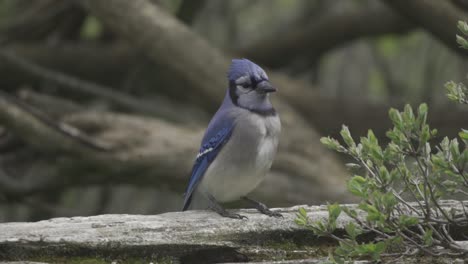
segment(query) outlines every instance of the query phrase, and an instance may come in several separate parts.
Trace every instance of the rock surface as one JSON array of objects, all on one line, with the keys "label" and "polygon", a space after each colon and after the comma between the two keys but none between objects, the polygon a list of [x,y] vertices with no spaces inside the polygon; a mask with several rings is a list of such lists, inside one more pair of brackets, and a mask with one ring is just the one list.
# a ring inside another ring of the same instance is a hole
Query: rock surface
[{"label": "rock surface", "polygon": [[[301,229],[293,222],[299,206],[273,210],[283,213],[284,218],[275,218],[260,214],[252,208],[238,211],[249,218],[241,220],[223,218],[210,211],[193,211],[168,213],[157,215],[103,215],[87,217],[58,218],[32,223],[8,223],[0,224],[0,260],[29,260],[42,261],[52,258],[69,256],[80,257],[97,257],[108,260],[131,259],[145,259],[150,260],[179,259],[183,262],[202,259],[206,262],[240,262],[267,259],[272,260],[297,259],[313,257],[317,253],[307,250],[308,245],[313,245],[317,239],[309,231]],[[305,206],[313,219],[327,218],[326,207],[314,206]],[[327,253],[321,251],[320,256]]]},{"label": "rock surface", "polygon": [[[328,239],[314,237],[311,232],[298,226],[294,222],[299,207],[304,207],[312,221],[326,219],[328,214],[325,206],[295,206],[288,208],[278,208],[273,210],[282,213],[284,217],[276,218],[263,215],[252,209],[242,209],[237,212],[249,218],[241,220],[224,218],[211,211],[174,212],[157,215],[102,215],[86,217],[59,218],[29,223],[0,223],[0,261],[32,261],[50,263],[152,263],[225,263],[270,261],[269,263],[318,263],[327,256],[334,243]],[[353,220],[342,214],[338,220],[338,228]],[[446,201],[444,207],[455,206],[455,202]]]}]

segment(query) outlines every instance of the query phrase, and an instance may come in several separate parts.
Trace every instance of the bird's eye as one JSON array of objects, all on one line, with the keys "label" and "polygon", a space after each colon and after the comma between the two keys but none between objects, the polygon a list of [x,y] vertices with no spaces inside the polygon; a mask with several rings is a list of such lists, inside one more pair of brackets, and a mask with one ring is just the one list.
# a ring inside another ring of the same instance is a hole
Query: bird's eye
[{"label": "bird's eye", "polygon": [[247,76],[243,76],[243,77],[238,78],[235,83],[236,83],[237,87],[243,92],[247,92],[248,90],[252,89],[251,79]]}]

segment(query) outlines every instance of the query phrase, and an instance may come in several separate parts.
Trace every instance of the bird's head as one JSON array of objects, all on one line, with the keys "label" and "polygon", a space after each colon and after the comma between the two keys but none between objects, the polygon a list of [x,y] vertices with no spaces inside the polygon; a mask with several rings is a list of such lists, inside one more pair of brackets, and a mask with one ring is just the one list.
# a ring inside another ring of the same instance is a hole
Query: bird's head
[{"label": "bird's head", "polygon": [[268,99],[269,93],[276,91],[276,88],[272,86],[264,70],[254,63],[247,59],[233,59],[228,73],[229,87],[229,95],[233,103],[238,106],[244,108],[254,111],[258,110],[262,111],[266,109],[273,109]]}]

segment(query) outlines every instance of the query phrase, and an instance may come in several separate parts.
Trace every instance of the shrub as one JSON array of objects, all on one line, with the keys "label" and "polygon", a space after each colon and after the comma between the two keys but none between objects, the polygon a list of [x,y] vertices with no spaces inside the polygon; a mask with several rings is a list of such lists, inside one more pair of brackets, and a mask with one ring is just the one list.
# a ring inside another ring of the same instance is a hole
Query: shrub
[{"label": "shrub", "polygon": [[[345,165],[356,172],[347,183],[348,190],[359,199],[358,210],[336,204],[328,205],[329,218],[327,222],[310,222],[304,209],[299,210],[296,223],[309,229],[319,236],[331,237],[338,241],[339,245],[330,259],[339,263],[351,258],[367,257],[377,261],[384,255],[410,255],[421,253],[432,255],[447,255],[456,256],[468,254],[468,250],[457,243],[449,232],[450,228],[468,226],[468,210],[463,202],[468,196],[468,130],[462,130],[459,134],[460,140],[445,138],[435,145],[437,131],[427,124],[428,108],[427,104],[421,104],[415,111],[407,104],[402,111],[390,108],[389,115],[394,127],[385,134],[391,140],[384,148],[371,130],[356,143],[348,128],[344,125],[340,133],[344,144],[333,138],[327,137],[321,139],[322,143],[331,149],[349,156],[354,162]],[[467,104],[467,88],[462,84],[450,82],[446,84],[449,99]],[[337,225],[336,221],[341,212],[355,220],[344,227],[347,236],[339,237],[334,234]],[[443,207],[441,200],[455,195],[459,197],[460,207],[448,209]],[[364,233],[371,233],[376,237],[370,242],[360,242],[359,237]],[[463,35],[468,36],[468,25],[461,21],[458,26]],[[457,42],[464,48],[468,48],[468,42],[463,36],[457,36]]]}]

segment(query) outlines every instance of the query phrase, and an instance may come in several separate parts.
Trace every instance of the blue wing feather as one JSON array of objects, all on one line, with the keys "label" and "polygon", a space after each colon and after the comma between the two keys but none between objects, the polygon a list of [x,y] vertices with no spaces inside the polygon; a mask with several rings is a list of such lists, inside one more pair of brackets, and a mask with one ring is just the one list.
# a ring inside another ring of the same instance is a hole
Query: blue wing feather
[{"label": "blue wing feather", "polygon": [[225,124],[219,129],[208,129],[205,135],[200,149],[194,164],[188,186],[185,193],[184,204],[182,211],[184,211],[190,206],[192,195],[207,169],[211,163],[215,158],[222,148],[224,144],[228,141],[231,135],[233,127],[232,124]]}]

